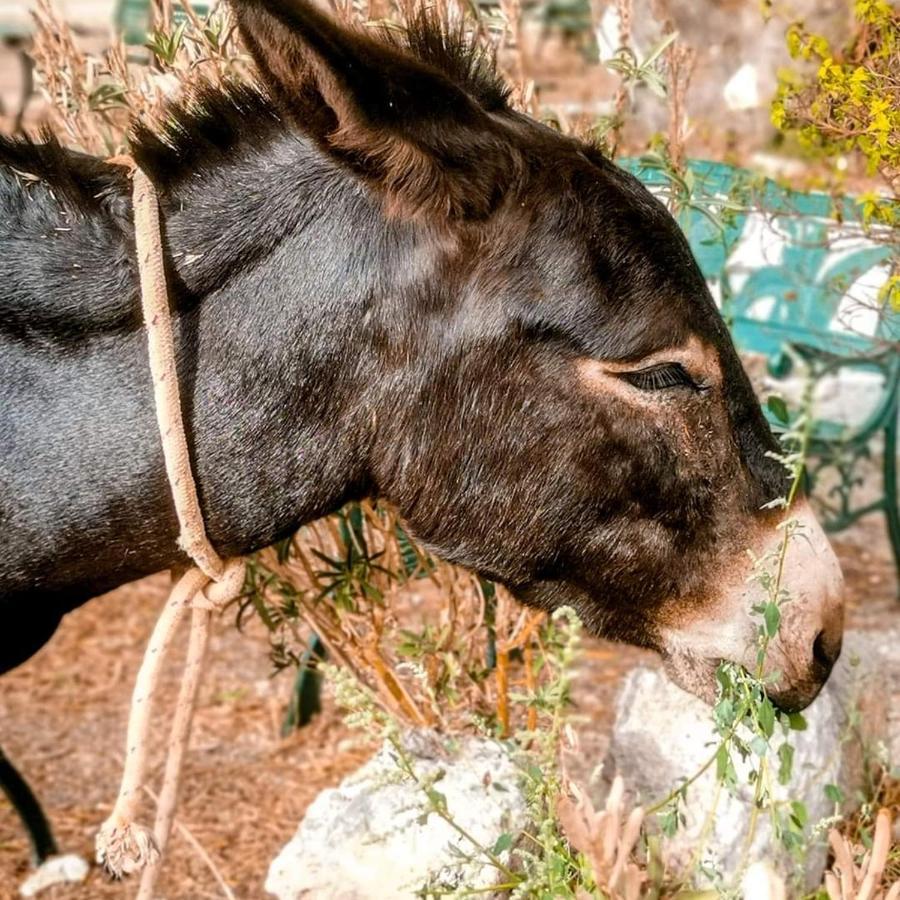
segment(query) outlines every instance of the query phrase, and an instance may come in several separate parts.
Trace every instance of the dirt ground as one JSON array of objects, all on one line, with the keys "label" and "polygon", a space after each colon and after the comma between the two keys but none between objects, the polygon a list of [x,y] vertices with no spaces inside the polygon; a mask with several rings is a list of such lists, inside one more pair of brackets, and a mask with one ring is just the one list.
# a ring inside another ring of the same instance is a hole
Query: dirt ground
[{"label": "dirt ground", "polygon": [[[241,634],[224,618],[217,624],[185,774],[180,820],[208,854],[239,898],[261,897],[266,863],[292,832],[310,801],[323,786],[337,782],[371,752],[350,734],[329,709],[308,728],[286,741],[279,738],[280,719],[290,686],[289,676],[271,680],[264,635],[260,631]],[[20,767],[44,802],[62,849],[90,857],[95,826],[106,817],[116,793],[131,686],[168,582],[166,576],[147,579],[102,597],[67,617],[52,642],[41,653],[0,682],[0,729],[4,750]],[[181,833],[173,841],[170,863],[161,883],[161,896],[176,899],[222,896],[214,876]],[[0,898],[14,897],[18,883],[27,873],[27,848],[20,825],[7,804],[0,802]],[[47,891],[48,898],[128,897],[134,888],[109,883],[95,870],[83,887]],[[160,708],[171,708],[177,684],[170,672]],[[147,818],[152,821],[152,807],[148,802]]]},{"label": "dirt ground", "polygon": [[[224,879],[240,900],[264,898],[263,884],[269,862],[292,834],[309,803],[322,788],[333,785],[370,755],[373,744],[346,728],[330,706],[310,726],[287,739],[279,738],[279,724],[290,688],[289,675],[271,678],[263,630],[237,631],[228,617],[218,621],[187,763],[179,819],[191,836],[176,831],[160,886],[160,896],[173,900],[225,896],[216,878]],[[157,576],[120,589],[79,609],[65,619],[54,639],[36,657],[0,680],[0,742],[40,795],[64,850],[91,857],[94,831],[108,813],[116,792],[130,689],[168,580]],[[848,581],[850,627],[882,628],[900,619],[893,568],[881,519],[872,516],[835,541]],[[654,663],[653,655],[592,639],[585,645],[575,697],[581,727],[586,773],[601,760],[620,676],[638,661]],[[6,801],[0,802],[0,899],[16,897],[18,883],[28,874],[28,847],[19,822]],[[94,868],[84,886],[54,888],[42,895],[50,900],[88,900],[131,896],[134,886],[110,883]],[[170,673],[164,689],[171,700],[177,685]],[[216,873],[202,858],[207,853]]]}]

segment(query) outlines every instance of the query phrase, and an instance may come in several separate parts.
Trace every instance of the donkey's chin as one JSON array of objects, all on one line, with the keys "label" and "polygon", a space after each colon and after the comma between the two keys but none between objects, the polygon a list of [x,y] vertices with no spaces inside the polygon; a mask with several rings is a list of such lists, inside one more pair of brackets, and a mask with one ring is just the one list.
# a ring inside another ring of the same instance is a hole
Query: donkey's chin
[{"label": "donkey's chin", "polygon": [[767,695],[775,707],[779,710],[786,713],[794,713],[802,711],[814,701],[824,686],[826,680],[816,681],[810,681],[798,684],[786,689],[767,689]]},{"label": "donkey's chin", "polygon": [[[717,702],[719,687],[715,672],[724,659],[698,657],[686,652],[680,651],[663,655],[664,668],[671,680],[682,689],[696,696],[711,706]],[[777,684],[767,689],[767,695],[777,710],[787,713],[794,713],[803,710],[813,702],[823,688],[827,677],[827,673],[821,678],[812,677],[791,683],[789,687],[779,687]]]},{"label": "donkey's chin", "polygon": [[663,661],[665,670],[670,679],[682,689],[696,696],[711,706],[717,701],[718,685],[715,677],[716,669],[722,660],[695,656],[689,652],[679,651],[671,653],[663,653]]}]

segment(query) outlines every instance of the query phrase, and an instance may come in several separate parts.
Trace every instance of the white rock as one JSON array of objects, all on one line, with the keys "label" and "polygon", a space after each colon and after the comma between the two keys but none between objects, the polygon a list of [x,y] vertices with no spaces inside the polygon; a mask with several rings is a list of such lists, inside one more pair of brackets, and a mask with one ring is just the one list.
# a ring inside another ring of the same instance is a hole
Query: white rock
[{"label": "white rock", "polygon": [[776,873],[770,863],[763,861],[758,861],[749,866],[742,880],[742,892],[743,900],[785,900],[786,893],[784,883],[780,876]]},{"label": "white rock", "polygon": [[[801,800],[808,813],[809,827],[833,814],[835,805],[824,795],[825,784],[835,784],[850,798],[860,783],[863,743],[870,748],[889,739],[891,698],[900,687],[900,664],[894,652],[900,633],[846,633],[843,654],[823,692],[804,713],[809,728],[790,734],[794,750],[793,776],[789,785],[781,786],[772,778],[776,801]],[[661,671],[639,668],[628,674],[617,703],[617,718],[604,768],[605,777],[620,773],[642,803],[651,805],[701,768],[718,745],[709,707],[672,684]],[[798,871],[797,864],[781,847],[765,810],[758,817],[755,835],[744,859],[754,791],[745,778],[748,768],[736,760],[740,787],[736,798],[722,788],[711,824],[706,818],[716,802],[717,786],[714,766],[688,788],[687,803],[681,806],[687,820],[672,839],[664,839],[662,853],[671,871],[686,871],[701,845],[701,861],[711,863],[728,881],[738,875],[742,862],[767,861],[782,875],[810,887],[819,884],[826,863],[825,831],[818,835],[805,859],[805,871]],[[769,766],[776,767],[780,728],[776,728]],[[858,708],[858,722],[851,730],[849,714]]]},{"label": "white rock", "polygon": [[85,880],[89,871],[89,863],[74,853],[49,858],[20,885],[19,892],[22,897],[34,897],[40,892],[54,885],[69,883],[79,883]]},{"label": "white rock", "polygon": [[[281,900],[375,900],[379,898],[412,898],[425,884],[478,888],[497,883],[500,873],[489,864],[464,858],[476,854],[470,843],[435,813],[423,816],[428,804],[421,790],[402,775],[387,743],[375,757],[335,788],[321,792],[308,810],[295,835],[270,866],[265,888]],[[433,787],[446,797],[447,807],[456,822],[485,847],[491,848],[502,833],[518,835],[527,823],[526,804],[519,787],[520,773],[502,744],[485,739],[465,736],[451,742],[428,731],[416,731],[403,738],[419,777],[426,778],[441,770],[445,774]]]},{"label": "white rock", "polygon": [[734,73],[728,80],[723,89],[723,97],[728,108],[734,111],[753,109],[760,105],[760,100],[758,82],[758,76],[756,66],[750,63],[746,63],[739,68]]}]

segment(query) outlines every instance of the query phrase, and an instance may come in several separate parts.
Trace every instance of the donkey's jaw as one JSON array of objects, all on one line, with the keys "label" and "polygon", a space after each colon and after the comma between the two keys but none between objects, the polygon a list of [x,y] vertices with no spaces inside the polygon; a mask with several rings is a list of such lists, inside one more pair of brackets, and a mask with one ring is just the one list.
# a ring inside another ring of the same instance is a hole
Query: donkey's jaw
[{"label": "donkey's jaw", "polygon": [[715,704],[717,697],[717,684],[715,676],[716,670],[721,660],[694,655],[688,650],[678,650],[674,652],[663,651],[663,659],[665,671],[671,680],[682,689],[696,696],[711,706]]},{"label": "donkey's jaw", "polygon": [[[724,587],[714,609],[699,610],[695,620],[662,630],[662,652],[670,675],[681,687],[712,703],[717,693],[715,670],[721,661],[733,662],[752,672],[757,672],[761,630],[766,626],[760,611],[777,593],[780,624],[776,635],[768,639],[762,673],[768,680],[767,694],[778,707],[789,712],[803,709],[813,701],[825,683],[840,653],[843,628],[843,580],[840,567],[828,540],[805,501],[798,502],[786,518],[795,523],[784,553],[784,529],[771,530],[754,550],[755,564],[741,565]],[[782,555],[785,563],[780,578],[778,574]]]}]

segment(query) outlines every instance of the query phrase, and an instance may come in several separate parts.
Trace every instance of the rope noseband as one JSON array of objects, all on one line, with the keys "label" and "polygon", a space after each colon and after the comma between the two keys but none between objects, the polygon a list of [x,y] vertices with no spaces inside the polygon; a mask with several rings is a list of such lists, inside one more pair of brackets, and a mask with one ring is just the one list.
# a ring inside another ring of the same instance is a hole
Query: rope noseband
[{"label": "rope noseband", "polygon": [[[96,836],[97,860],[116,878],[144,869],[137,900],[150,900],[173,821],[181,766],[187,743],[208,642],[211,616],[240,594],[244,584],[245,562],[242,558],[221,559],[207,537],[191,467],[180,402],[172,323],[165,271],[158,196],[150,178],[127,157],[110,161],[132,168],[135,242],[157,422],[162,442],[166,471],[180,528],[178,544],[195,564],[175,584],[156,624],[142,662],[132,696],[122,783],[113,811]],[[146,776],[151,713],[164,659],[186,610],[191,609],[190,637],[177,705],[172,722],[164,776],[153,831],[135,822]]]}]

